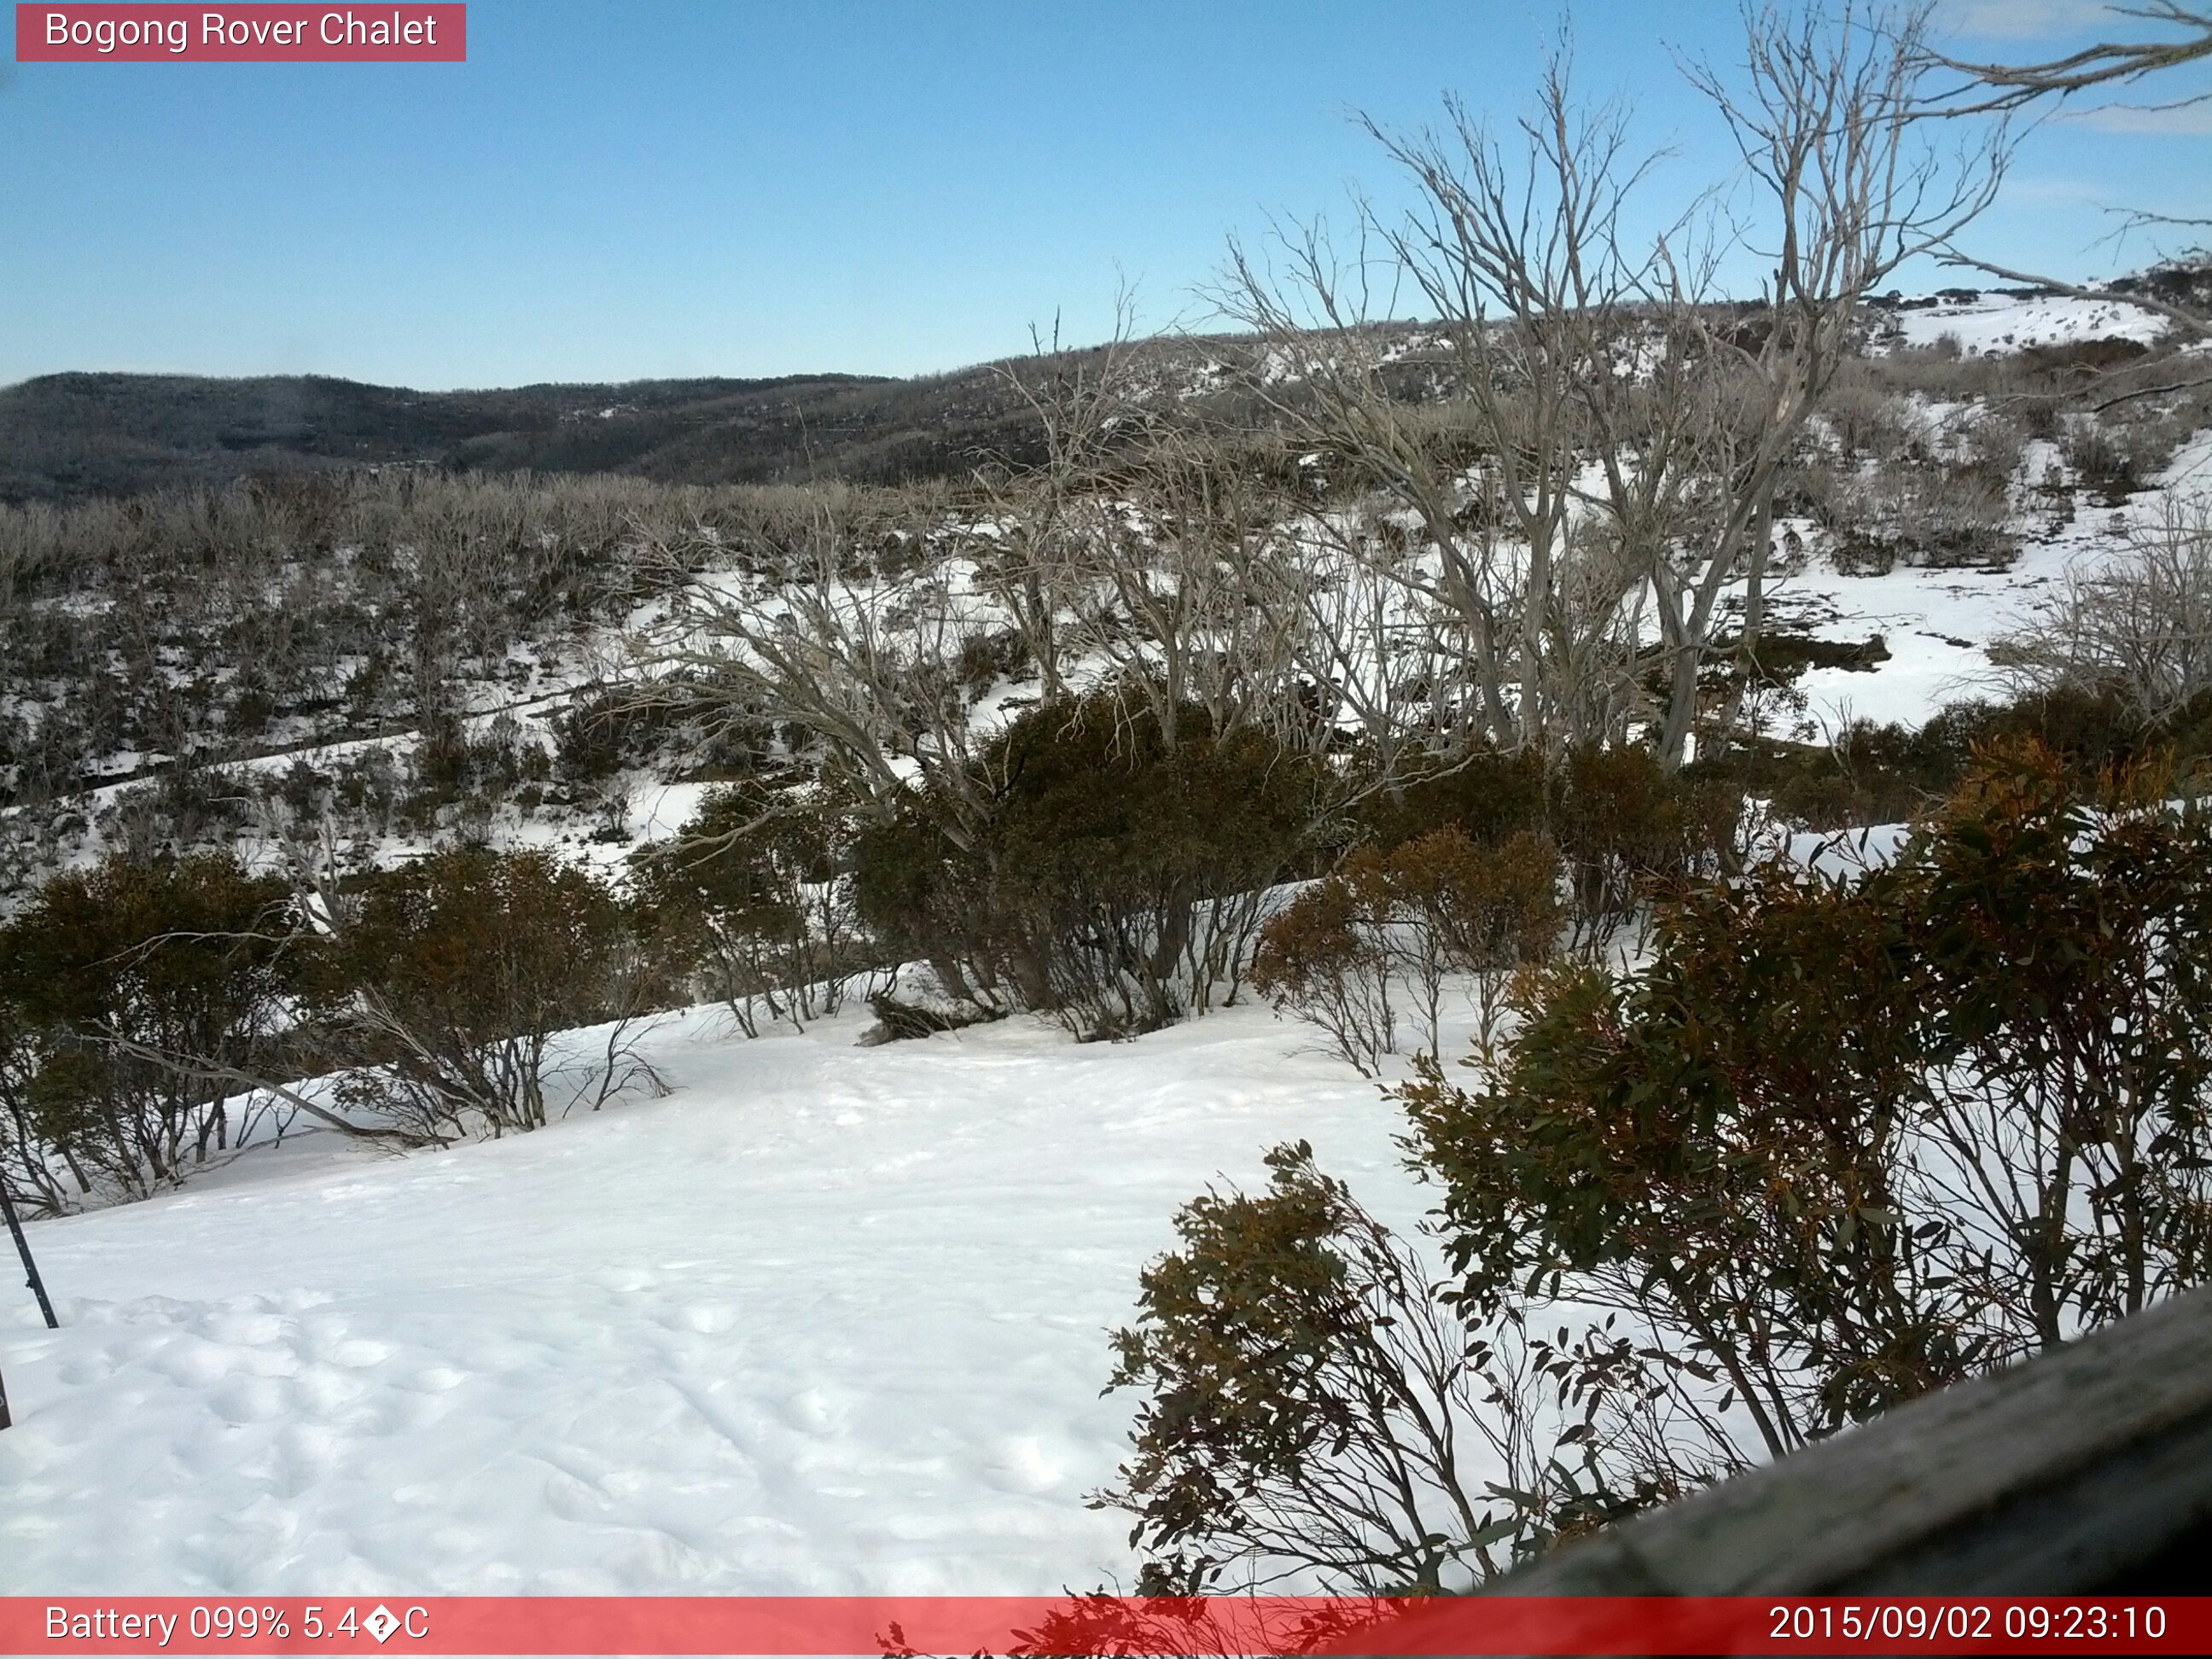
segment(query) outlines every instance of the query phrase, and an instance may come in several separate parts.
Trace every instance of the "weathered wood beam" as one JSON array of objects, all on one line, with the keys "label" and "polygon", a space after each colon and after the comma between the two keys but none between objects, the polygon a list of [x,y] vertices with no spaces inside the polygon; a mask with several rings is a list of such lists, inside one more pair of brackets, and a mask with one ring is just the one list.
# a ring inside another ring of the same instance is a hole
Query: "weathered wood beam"
[{"label": "weathered wood beam", "polygon": [[2198,1289],[2007,1371],[1942,1390],[1790,1457],[1560,1551],[1492,1587],[1511,1595],[2063,1594],[2187,1588],[2168,1579],[2188,1565],[2212,1573],[2212,1289]]}]

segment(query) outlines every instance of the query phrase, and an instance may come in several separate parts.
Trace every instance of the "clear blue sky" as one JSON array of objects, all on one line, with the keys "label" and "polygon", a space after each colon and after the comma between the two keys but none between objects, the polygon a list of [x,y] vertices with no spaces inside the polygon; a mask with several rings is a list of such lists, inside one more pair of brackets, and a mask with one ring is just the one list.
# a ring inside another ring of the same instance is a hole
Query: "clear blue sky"
[{"label": "clear blue sky", "polygon": [[[1076,4],[1056,0],[471,0],[469,63],[458,65],[7,65],[0,69],[0,383],[61,368],[329,374],[428,388],[671,375],[931,371],[1009,353],[1058,311],[1071,340],[1103,332],[1119,273],[1135,282],[1151,323],[1187,313],[1233,228],[1251,232],[1267,213],[1341,210],[1348,184],[1389,193],[1389,174],[1352,112],[1402,127],[1433,116],[1446,89],[1504,118],[1519,111],[1561,9],[1504,0],[1220,0]],[[2106,205],[2212,213],[2212,106],[2046,126],[2032,138],[1979,242],[1989,256],[2073,275],[2112,269]],[[1571,7],[1583,84],[1632,96],[1646,139],[1680,149],[1661,179],[1684,195],[1728,166],[1711,118],[1680,82],[1667,48],[1725,57],[1736,32],[1735,7],[1715,0],[1590,0]],[[2060,0],[1949,0],[1961,49],[2020,58],[2070,44],[2094,8]]]}]

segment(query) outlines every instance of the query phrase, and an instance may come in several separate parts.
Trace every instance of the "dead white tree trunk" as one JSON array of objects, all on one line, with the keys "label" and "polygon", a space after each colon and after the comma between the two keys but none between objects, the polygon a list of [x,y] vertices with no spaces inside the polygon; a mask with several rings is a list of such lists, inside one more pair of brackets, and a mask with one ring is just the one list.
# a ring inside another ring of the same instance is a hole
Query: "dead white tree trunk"
[{"label": "dead white tree trunk", "polygon": [[1771,261],[1754,317],[1729,317],[1686,291],[1673,295],[1674,308],[1716,362],[1735,364],[1746,389],[1729,399],[1734,418],[1713,423],[1714,448],[1694,465],[1714,485],[1704,535],[1654,568],[1662,641],[1668,656],[1668,694],[1656,747],[1671,764],[1685,758],[1698,715],[1700,672],[1711,658],[1723,593],[1763,556],[1777,485],[1809,416],[1849,353],[1863,299],[1906,261],[1940,250],[1993,201],[2004,173],[2006,136],[2002,126],[1947,149],[1922,116],[1929,10],[1844,5],[1832,11],[1808,4],[1800,9],[1770,4],[1747,15],[1743,64],[1724,75],[1707,63],[1688,66],[1689,77],[1726,119],[1761,205],[1744,246]]}]

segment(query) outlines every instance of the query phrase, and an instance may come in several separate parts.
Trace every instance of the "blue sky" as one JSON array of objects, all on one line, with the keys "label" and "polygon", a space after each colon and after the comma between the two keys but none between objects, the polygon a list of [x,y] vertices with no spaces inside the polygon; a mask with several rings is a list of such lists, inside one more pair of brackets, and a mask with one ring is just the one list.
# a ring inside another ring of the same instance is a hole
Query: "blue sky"
[{"label": "blue sky", "polygon": [[[1202,319],[1191,295],[1218,266],[1227,234],[1255,232],[1268,214],[1342,210],[1350,185],[1389,196],[1394,181],[1353,112],[1402,128],[1433,118],[1447,89],[1504,119],[1521,111],[1560,8],[1469,0],[1184,0],[1180,3],[885,0],[472,0],[465,65],[5,64],[0,80],[0,383],[62,368],[325,374],[430,388],[671,375],[936,371],[1015,351],[1057,313],[1070,340],[1097,338],[1125,276],[1152,323]],[[2072,276],[2113,269],[2108,207],[2212,213],[2212,108],[2046,123],[2025,144],[2005,198],[1976,237],[1988,257]],[[1712,118],[1680,81],[1668,49],[1726,58],[1737,27],[1730,3],[1591,0],[1570,8],[1582,85],[1631,97],[1647,143],[1673,148],[1656,201],[1686,198],[1730,162]],[[2018,59],[2072,44],[2098,9],[2070,0],[1952,0],[1944,14],[1962,51]]]}]

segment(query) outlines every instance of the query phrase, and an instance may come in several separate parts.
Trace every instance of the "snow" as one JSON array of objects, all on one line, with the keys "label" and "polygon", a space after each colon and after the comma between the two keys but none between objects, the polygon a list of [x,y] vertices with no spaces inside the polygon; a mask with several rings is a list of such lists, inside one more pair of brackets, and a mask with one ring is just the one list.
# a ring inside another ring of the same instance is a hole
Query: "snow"
[{"label": "snow", "polygon": [[1893,317],[1904,344],[1929,347],[1947,335],[1956,339],[1966,355],[1986,355],[2095,338],[2127,339],[2148,343],[2161,337],[2171,325],[2164,316],[2118,298],[2106,300],[2053,294],[2024,297],[1992,292],[1966,301],[1937,301],[1936,304],[1897,311]]},{"label": "snow", "polygon": [[0,1438],[0,1593],[1051,1593],[1132,1577],[1126,1518],[1084,1507],[1123,1455],[1129,1401],[1099,1395],[1110,1368],[1105,1331],[1130,1317],[1139,1265],[1170,1243],[1172,1213],[1219,1171],[1256,1186],[1266,1147],[1301,1134],[1383,1215],[1410,1221],[1419,1194],[1397,1162],[1395,1111],[1345,1066],[1310,1052],[1306,1030],[1245,1006],[1129,1043],[1077,1046],[1055,1027],[1029,1018],[875,1048],[854,1047],[866,1015],[743,1042],[717,1012],[693,1011],[650,1039],[672,1096],[443,1153],[380,1158],[307,1135],[155,1200],[30,1225],[64,1327],[47,1334],[23,1294],[0,1299],[0,1357],[18,1425]]},{"label": "snow", "polygon": [[1824,876],[1852,878],[1892,863],[1912,831],[1910,824],[1887,823],[1838,831],[1801,831],[1788,833],[1778,848],[1784,856]]},{"label": "snow", "polygon": [[2088,570],[2125,549],[2131,530],[2156,525],[2168,498],[2212,498],[2212,432],[2190,440],[2151,487],[2117,507],[2098,506],[2083,494],[2070,523],[2038,525],[2027,519],[2018,558],[2004,568],[1939,568],[1900,565],[1881,575],[1839,574],[1825,558],[1809,558],[1804,570],[1776,580],[1767,603],[1773,623],[1821,639],[1856,642],[1880,634],[1892,655],[1870,669],[1813,667],[1797,683],[1816,731],[1834,731],[1855,718],[1917,726],[1950,701],[2004,695],[2003,676],[1986,652],[1994,640],[2034,627],[2039,605],[2055,595],[2069,570]]},{"label": "snow", "polygon": [[[864,1013],[744,1042],[714,1010],[672,1019],[647,1048],[675,1091],[509,1139],[400,1158],[297,1134],[148,1202],[31,1225],[64,1328],[45,1332],[26,1294],[0,1294],[0,1360],[18,1425],[0,1438],[0,1593],[1047,1593],[1132,1578],[1126,1518],[1085,1507],[1124,1455],[1130,1399],[1099,1396],[1111,1365],[1105,1333],[1131,1318],[1139,1268],[1170,1243],[1173,1212],[1211,1179],[1257,1185],[1267,1147],[1300,1136],[1381,1215],[1409,1225],[1423,1196],[1399,1161],[1395,1109],[1297,1024],[1242,1006],[1130,1043],[1077,1046],[1057,1026],[1030,1018],[880,1048],[857,1048]],[[2020,556],[2007,567],[1839,574],[1811,533],[1801,566],[1773,579],[1766,602],[1777,630],[1853,643],[1880,634],[1891,656],[1870,670],[1813,667],[1796,683],[1814,733],[1859,718],[1917,725],[1949,700],[2002,691],[1989,645],[2026,627],[2068,572],[2110,557],[2175,494],[2212,495],[2212,433],[2188,443],[2153,489],[2062,522],[2022,492]],[[1954,337],[1970,355],[2094,337],[2158,338],[2164,319],[2114,300],[1992,295],[1894,313],[1904,343]],[[587,842],[576,820],[501,823],[501,836],[618,871],[636,842],[665,840],[696,813],[708,786],[630,776],[629,841]],[[597,637],[537,660],[531,697],[486,685],[468,708],[477,730],[504,714],[539,742],[611,646]],[[1792,857],[1840,873],[1893,855],[1900,827],[1787,839]],[[302,744],[246,763],[267,770],[416,741],[410,733]],[[1002,681],[972,711],[979,733],[1018,716],[1036,687]],[[981,620],[974,566],[943,570],[943,604],[963,623]],[[625,632],[664,644],[681,620],[665,597],[639,609]],[[698,578],[706,594],[744,599],[750,579],[721,569]],[[1086,685],[1110,666],[1096,655],[1066,665]],[[2039,444],[2023,474],[2039,482],[2057,451]],[[1969,413],[1929,404],[1931,433]],[[95,808],[128,786],[88,791]]]}]

